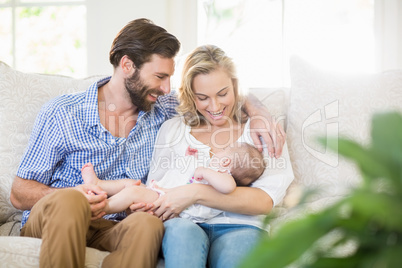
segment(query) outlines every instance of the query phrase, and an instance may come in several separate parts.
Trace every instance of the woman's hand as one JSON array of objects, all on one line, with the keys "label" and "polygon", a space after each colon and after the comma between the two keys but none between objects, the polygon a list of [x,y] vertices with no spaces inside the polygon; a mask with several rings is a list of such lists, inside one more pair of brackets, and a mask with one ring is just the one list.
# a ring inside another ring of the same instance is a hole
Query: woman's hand
[{"label": "woman's hand", "polygon": [[196,184],[187,185],[171,188],[172,189],[158,188],[166,193],[162,195],[153,203],[152,211],[155,215],[165,221],[174,217],[178,217],[181,212],[188,207],[194,204],[196,200],[195,198],[196,188]]}]

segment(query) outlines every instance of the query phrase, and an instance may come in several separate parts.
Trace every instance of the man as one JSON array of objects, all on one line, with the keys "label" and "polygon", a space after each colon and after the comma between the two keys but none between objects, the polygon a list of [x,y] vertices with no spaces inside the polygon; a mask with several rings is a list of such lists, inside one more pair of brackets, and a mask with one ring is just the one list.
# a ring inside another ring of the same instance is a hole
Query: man
[{"label": "man", "polygon": [[[156,267],[157,258],[163,235],[163,226],[162,221],[148,213],[140,212],[133,213],[126,217],[123,213],[104,216],[103,210],[107,196],[103,190],[97,187],[82,184],[81,169],[86,163],[92,163],[99,178],[111,180],[127,178],[145,182],[149,168],[154,144],[157,132],[162,123],[176,114],[177,99],[170,92],[170,78],[174,71],[174,59],[180,47],[179,41],[165,30],[146,19],[137,19],[126,25],[114,39],[110,53],[110,61],[114,67],[113,76],[103,79],[92,85],[83,93],[61,96],[45,105],[37,117],[27,150],[22,160],[12,187],[10,199],[15,208],[24,210],[22,222],[21,235],[42,238],[40,261],[41,267],[84,267],[86,246],[112,252],[104,259],[103,267]],[[137,211],[141,209],[142,204],[135,205]]]},{"label": "man", "polygon": [[[96,168],[97,174],[104,179],[130,178],[140,180],[146,178],[153,147],[154,138],[160,125],[167,119],[174,115],[177,101],[173,95],[160,96],[170,92],[170,78],[174,71],[174,58],[180,47],[179,41],[164,29],[145,19],[140,19],[131,22],[121,30],[114,40],[110,53],[110,60],[114,67],[113,76],[95,83],[84,93],[62,96],[45,105],[38,116],[32,133],[27,151],[23,158],[13,185],[10,199],[15,207],[24,210],[21,235],[42,238],[40,261],[41,267],[85,267],[85,245],[112,252],[104,260],[103,267],[155,267],[163,233],[163,224],[158,218],[144,212],[134,213],[120,222],[114,221],[122,215],[108,215],[108,220],[101,217],[107,195],[99,188],[88,188],[82,184],[80,169],[86,163],[91,162]],[[89,195],[89,190],[97,195]]]}]

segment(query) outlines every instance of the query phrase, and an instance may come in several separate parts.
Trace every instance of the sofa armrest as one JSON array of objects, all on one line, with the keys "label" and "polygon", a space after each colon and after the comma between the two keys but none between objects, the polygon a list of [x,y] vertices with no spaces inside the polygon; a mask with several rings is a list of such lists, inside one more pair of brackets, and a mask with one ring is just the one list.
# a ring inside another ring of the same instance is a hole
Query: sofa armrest
[{"label": "sofa armrest", "polygon": [[21,222],[19,221],[10,221],[12,222],[7,222],[1,225],[0,226],[0,236],[19,236],[20,234],[20,230]]}]

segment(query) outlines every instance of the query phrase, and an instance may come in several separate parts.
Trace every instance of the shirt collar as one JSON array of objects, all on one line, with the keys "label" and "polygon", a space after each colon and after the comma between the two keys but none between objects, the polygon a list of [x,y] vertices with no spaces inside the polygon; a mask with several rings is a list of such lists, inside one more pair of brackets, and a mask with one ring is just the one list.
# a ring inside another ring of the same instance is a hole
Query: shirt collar
[{"label": "shirt collar", "polygon": [[112,78],[109,76],[98,81],[89,86],[88,91],[87,89],[85,100],[85,109],[86,107],[85,116],[85,120],[89,126],[90,127],[97,126],[95,125],[100,125],[100,121],[98,107],[98,89],[102,86],[106,84]]}]

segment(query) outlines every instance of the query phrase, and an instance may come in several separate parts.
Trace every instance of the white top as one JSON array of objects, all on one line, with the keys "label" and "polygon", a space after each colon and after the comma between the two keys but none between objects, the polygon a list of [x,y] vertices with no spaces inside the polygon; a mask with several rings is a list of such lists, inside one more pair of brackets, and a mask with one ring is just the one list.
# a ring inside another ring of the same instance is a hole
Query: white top
[{"label": "white top", "polygon": [[[191,133],[191,127],[185,124],[181,117],[176,117],[164,122],[158,133],[151,162],[150,170],[148,177],[147,184],[153,180],[157,182],[161,180],[169,169],[177,169],[185,174],[189,164],[185,155],[186,149],[190,146],[198,150],[198,160],[197,166],[208,166],[210,159],[210,152],[211,148],[197,140]],[[274,206],[280,203],[285,195],[286,190],[294,178],[293,172],[286,143],[285,143],[281,157],[277,159],[269,157],[267,152],[264,148],[264,157],[267,162],[267,167],[261,177],[253,183],[250,187],[254,187],[259,188],[266,192],[273,200]],[[222,223],[241,224],[247,224],[259,227],[261,228],[264,215],[254,216],[240,214],[229,212],[224,212],[209,220],[205,223],[214,224]],[[244,142],[254,145],[250,135],[249,121],[247,121],[243,133],[237,141]]]},{"label": "white top", "polygon": [[[147,185],[149,188],[161,193],[159,189],[155,188],[155,184],[160,187],[168,189],[182,185],[194,183],[209,184],[205,179],[199,181],[195,180],[193,176],[196,168],[198,165],[197,159],[194,155],[190,155],[180,159],[184,164],[180,165],[181,168],[174,168],[167,170],[161,179],[158,181],[147,180]],[[215,209],[198,204],[193,204],[180,213],[179,217],[188,219],[196,223],[200,223],[205,222],[223,212],[222,210]]]}]

